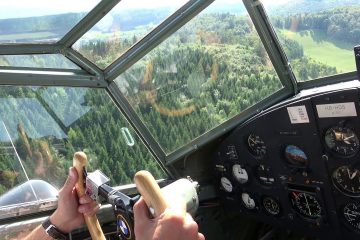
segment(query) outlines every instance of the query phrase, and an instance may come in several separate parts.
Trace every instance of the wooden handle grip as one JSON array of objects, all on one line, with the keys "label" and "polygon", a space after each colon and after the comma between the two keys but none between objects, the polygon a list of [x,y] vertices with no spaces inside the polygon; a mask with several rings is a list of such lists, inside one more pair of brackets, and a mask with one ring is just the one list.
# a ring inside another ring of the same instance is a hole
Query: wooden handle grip
[{"label": "wooden handle grip", "polygon": [[[85,153],[81,152],[77,152],[74,154],[73,161],[73,165],[76,169],[78,173],[78,181],[76,185],[76,188],[78,196],[79,197],[83,196],[85,193],[83,173],[84,169],[87,165],[87,157]],[[106,240],[96,215],[92,215],[94,216],[84,216],[85,221],[91,236],[93,240]]]},{"label": "wooden handle grip", "polygon": [[155,217],[156,217],[162,214],[168,206],[168,204],[164,197],[164,196],[159,186],[150,172],[143,170],[136,173],[134,179],[137,188],[140,193],[148,206],[149,207],[153,208],[155,213]]}]

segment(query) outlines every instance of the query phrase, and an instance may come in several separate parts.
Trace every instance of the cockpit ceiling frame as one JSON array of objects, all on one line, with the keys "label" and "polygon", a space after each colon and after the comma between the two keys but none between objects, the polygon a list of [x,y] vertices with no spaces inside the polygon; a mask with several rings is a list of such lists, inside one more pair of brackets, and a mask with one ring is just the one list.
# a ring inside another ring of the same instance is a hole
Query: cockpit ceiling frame
[{"label": "cockpit ceiling frame", "polygon": [[0,55],[45,54],[61,54],[79,66],[81,70],[16,68],[12,67],[0,67],[0,85],[45,86],[59,86],[103,88],[108,92],[149,149],[159,162],[168,167],[178,160],[221,135],[229,131],[253,115],[277,102],[294,95],[301,89],[344,81],[357,79],[356,72],[347,73],[306,82],[297,82],[293,73],[289,62],[274,31],[260,0],[243,0],[245,6],[265,47],[284,88],[252,107],[206,133],[177,150],[169,154],[164,152],[137,115],[121,92],[117,89],[113,80],[133,64],[153,49],[178,29],[189,21],[215,0],[191,0],[184,5],[139,41],[104,70],[100,68],[70,47],[90,29],[121,0],[103,0],[85,16],[76,26],[55,44],[10,44],[0,45]]}]

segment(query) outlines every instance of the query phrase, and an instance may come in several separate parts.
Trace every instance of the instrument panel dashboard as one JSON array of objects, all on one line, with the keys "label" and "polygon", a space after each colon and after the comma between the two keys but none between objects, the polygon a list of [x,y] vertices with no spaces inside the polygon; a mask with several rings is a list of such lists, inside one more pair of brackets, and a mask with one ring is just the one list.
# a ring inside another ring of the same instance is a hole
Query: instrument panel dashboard
[{"label": "instrument panel dashboard", "polygon": [[359,82],[355,81],[347,84],[339,84],[329,87],[323,87],[303,92],[292,98],[260,113],[236,128],[229,136],[224,139],[216,151],[214,159],[214,173],[216,177],[216,184],[222,204],[227,212],[231,214],[245,214],[267,223],[296,230],[321,239],[360,238],[360,232],[360,132],[359,103],[360,90]]}]

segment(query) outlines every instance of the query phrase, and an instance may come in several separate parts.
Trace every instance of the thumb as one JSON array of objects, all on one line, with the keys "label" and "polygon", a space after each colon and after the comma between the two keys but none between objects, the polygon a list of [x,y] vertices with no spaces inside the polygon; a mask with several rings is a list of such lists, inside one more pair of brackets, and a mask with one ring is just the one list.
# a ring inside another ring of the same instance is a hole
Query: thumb
[{"label": "thumb", "polygon": [[77,181],[78,177],[78,175],[76,169],[74,167],[70,167],[69,170],[69,174],[67,179],[61,191],[65,193],[71,193]]}]

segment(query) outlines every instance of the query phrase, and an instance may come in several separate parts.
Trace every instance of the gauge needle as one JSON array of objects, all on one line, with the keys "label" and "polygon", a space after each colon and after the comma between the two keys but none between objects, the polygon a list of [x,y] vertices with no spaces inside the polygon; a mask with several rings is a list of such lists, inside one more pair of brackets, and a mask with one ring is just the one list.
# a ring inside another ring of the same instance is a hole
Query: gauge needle
[{"label": "gauge needle", "polygon": [[309,215],[311,216],[312,215],[309,205],[306,195],[305,196],[306,204],[309,211]]},{"label": "gauge needle", "polygon": [[353,135],[346,137],[342,140],[347,144],[351,144],[352,143],[347,140],[354,138],[353,137],[355,136]]},{"label": "gauge needle", "polygon": [[356,169],[352,175],[351,175],[350,179],[353,179],[356,175],[358,171]]},{"label": "gauge needle", "polygon": [[352,179],[351,176],[349,168],[347,168],[347,172],[350,179]]},{"label": "gauge needle", "polygon": [[254,144],[256,144],[256,141],[251,138],[249,138],[249,141],[253,143]]}]

